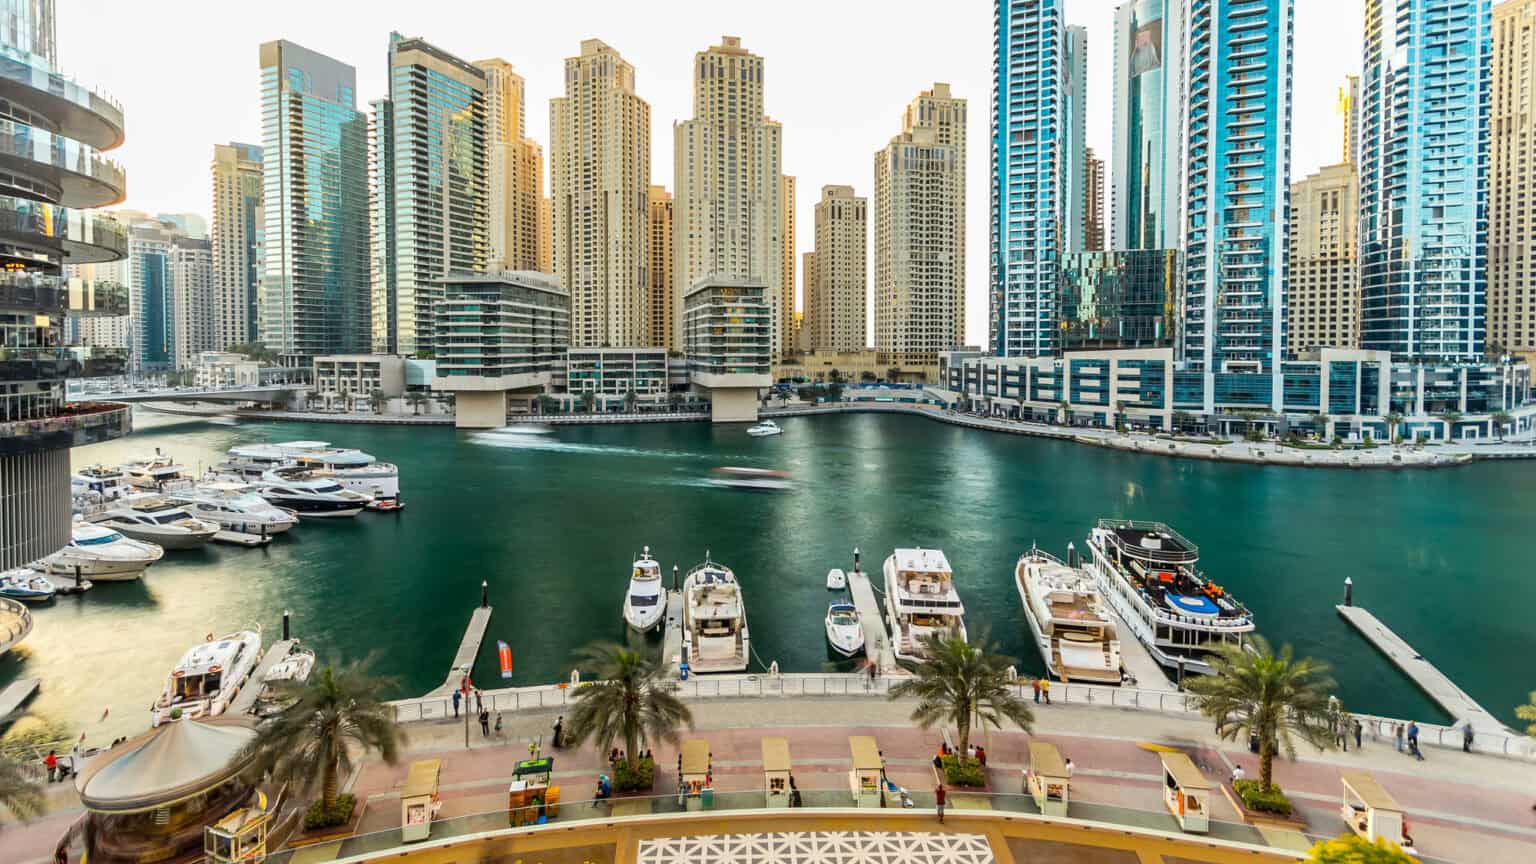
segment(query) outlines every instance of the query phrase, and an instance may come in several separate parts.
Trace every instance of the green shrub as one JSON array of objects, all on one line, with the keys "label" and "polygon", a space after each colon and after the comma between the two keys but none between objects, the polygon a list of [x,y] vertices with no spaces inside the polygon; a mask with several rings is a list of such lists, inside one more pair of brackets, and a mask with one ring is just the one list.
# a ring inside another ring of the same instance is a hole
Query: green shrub
[{"label": "green shrub", "polygon": [[986,783],[986,773],[979,760],[972,758],[965,758],[953,755],[942,757],[946,785],[958,787],[984,787]]},{"label": "green shrub", "polygon": [[337,798],[334,806],[327,810],[322,799],[312,803],[306,812],[304,819],[304,829],[312,830],[343,825],[349,822],[352,816],[356,800],[352,794],[340,794]]},{"label": "green shrub", "polygon": [[1276,814],[1282,816],[1290,816],[1292,812],[1292,804],[1276,785],[1266,793],[1262,788],[1260,781],[1251,779],[1241,779],[1233,782],[1233,787],[1249,810]]},{"label": "green shrub", "polygon": [[613,764],[613,784],[616,791],[622,792],[652,789],[654,782],[654,760],[649,758],[641,758],[638,762],[636,767],[631,768],[627,760],[619,760]]}]

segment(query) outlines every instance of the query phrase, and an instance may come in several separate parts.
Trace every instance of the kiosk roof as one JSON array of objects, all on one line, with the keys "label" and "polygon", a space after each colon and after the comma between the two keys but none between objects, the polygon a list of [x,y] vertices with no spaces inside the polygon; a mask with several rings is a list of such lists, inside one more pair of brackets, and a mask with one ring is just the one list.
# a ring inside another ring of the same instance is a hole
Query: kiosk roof
[{"label": "kiosk roof", "polygon": [[682,760],[682,773],[687,774],[708,774],[710,758],[710,750],[708,742],[702,739],[691,739],[683,742],[681,750]]},{"label": "kiosk roof", "polygon": [[766,737],[761,740],[763,766],[764,772],[775,771],[788,772],[791,767],[789,749],[787,739],[780,737]]},{"label": "kiosk roof", "polygon": [[1172,776],[1179,787],[1188,790],[1208,790],[1210,786],[1207,780],[1184,752],[1175,752],[1173,753],[1159,753],[1163,765],[1168,774]]},{"label": "kiosk roof", "polygon": [[410,766],[407,778],[401,793],[401,797],[410,797],[433,794],[437,791],[441,764],[440,759],[414,761]]},{"label": "kiosk roof", "polygon": [[1357,771],[1342,771],[1340,776],[1343,783],[1369,808],[1386,811],[1401,812],[1402,808],[1390,794],[1378,782],[1371,774]]},{"label": "kiosk roof", "polygon": [[1064,761],[1055,745],[1047,742],[1039,742],[1031,741],[1028,746],[1031,771],[1039,775],[1056,778],[1065,778],[1067,774]]},{"label": "kiosk roof", "polygon": [[849,741],[852,755],[853,769],[858,770],[864,770],[877,771],[883,768],[876,739],[872,736],[850,736]]}]

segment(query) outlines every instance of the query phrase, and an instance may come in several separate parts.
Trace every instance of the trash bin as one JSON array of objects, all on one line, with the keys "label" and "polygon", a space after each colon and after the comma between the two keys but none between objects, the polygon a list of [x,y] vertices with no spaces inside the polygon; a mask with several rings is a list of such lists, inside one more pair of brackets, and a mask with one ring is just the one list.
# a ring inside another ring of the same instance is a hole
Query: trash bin
[{"label": "trash bin", "polygon": [[700,801],[701,809],[712,809],[714,794],[714,790],[710,787],[704,787],[700,793]]}]

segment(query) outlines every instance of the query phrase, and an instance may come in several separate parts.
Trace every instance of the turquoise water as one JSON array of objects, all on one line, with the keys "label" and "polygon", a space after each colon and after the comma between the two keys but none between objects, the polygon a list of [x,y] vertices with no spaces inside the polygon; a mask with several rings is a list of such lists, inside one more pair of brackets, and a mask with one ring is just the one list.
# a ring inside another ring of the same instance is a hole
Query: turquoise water
[{"label": "turquoise water", "polygon": [[[1508,720],[1536,679],[1510,660],[1536,655],[1536,599],[1523,532],[1536,522],[1536,462],[1399,473],[1258,468],[1127,454],[1057,442],[982,433],[906,416],[852,415],[786,419],[783,436],[752,440],[742,428],[684,424],[558,428],[548,436],[472,434],[437,428],[287,424],[216,426],[140,413],[134,437],[74,451],[75,463],[117,462],[159,446],[189,466],[212,464],[233,443],[311,438],[363,449],[400,465],[406,512],[305,523],[264,549],[217,548],[170,553],[139,582],[99,585],[88,594],[38,609],[36,630],[20,649],[0,660],[0,684],[22,674],[44,679],[33,712],[106,737],[137,730],[176,657],[206,634],[258,623],[275,636],[283,609],[292,609],[295,633],[328,657],[377,655],[378,669],[397,677],[399,695],[418,695],[441,683],[484,579],[495,610],[475,676],[482,686],[497,686],[494,640],[512,645],[516,685],[567,676],[573,649],[590,640],[623,636],[620,606],[632,557],[647,544],[669,572],[674,563],[685,571],[711,550],[744,583],[755,652],[787,671],[817,671],[830,663],[822,633],[827,569],[848,566],[856,544],[872,571],[898,544],[943,548],[950,557],[974,632],[986,627],[1025,670],[1039,670],[1011,579],[1013,561],[1034,542],[1059,555],[1103,516],[1165,520],[1201,546],[1206,569],[1255,610],[1262,633],[1335,663],[1344,701],[1355,710],[1439,720],[1438,711],[1333,613],[1347,575],[1356,583],[1356,596],[1485,705]],[[710,468],[728,463],[791,470],[798,488],[783,495],[714,489],[705,480]]]}]

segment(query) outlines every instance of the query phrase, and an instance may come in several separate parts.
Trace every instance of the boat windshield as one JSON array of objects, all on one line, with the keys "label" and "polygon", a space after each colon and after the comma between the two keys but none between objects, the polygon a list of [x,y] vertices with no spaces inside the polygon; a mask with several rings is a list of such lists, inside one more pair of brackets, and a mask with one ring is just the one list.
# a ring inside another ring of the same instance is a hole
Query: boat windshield
[{"label": "boat windshield", "polygon": [[104,545],[119,541],[123,539],[123,535],[114,531],[97,537],[77,538],[72,540],[72,544],[78,546],[85,546]]},{"label": "boat windshield", "polygon": [[329,494],[343,491],[341,486],[336,484],[329,484],[325,485],[319,485],[312,487],[312,492]]},{"label": "boat windshield", "polygon": [[176,679],[174,689],[174,699],[178,701],[185,699],[194,699],[217,693],[221,682],[221,674],[211,672],[205,675],[194,675],[186,676]]},{"label": "boat windshield", "polygon": [[187,514],[178,510],[173,512],[167,513],[154,517],[150,517],[156,524],[174,524],[189,518]]},{"label": "boat windshield", "polygon": [[658,601],[658,595],[653,594],[649,595],[639,594],[631,594],[630,599],[631,605],[637,607],[648,607],[657,605]]},{"label": "boat windshield", "polygon": [[853,610],[842,608],[836,608],[830,611],[829,616],[834,625],[850,625],[858,623],[857,618]]}]

